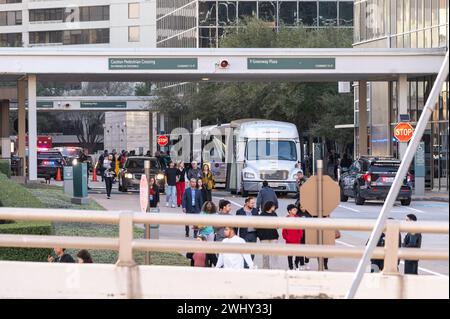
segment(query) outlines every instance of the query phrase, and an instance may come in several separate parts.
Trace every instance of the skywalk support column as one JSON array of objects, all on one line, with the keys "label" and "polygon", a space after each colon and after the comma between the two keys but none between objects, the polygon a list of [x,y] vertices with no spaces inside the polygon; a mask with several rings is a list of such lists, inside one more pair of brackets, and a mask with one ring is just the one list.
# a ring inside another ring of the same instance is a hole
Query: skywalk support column
[{"label": "skywalk support column", "polygon": [[0,103],[0,140],[2,152],[1,151],[0,157],[6,158],[10,158],[11,153],[9,133],[9,100],[1,100]]},{"label": "skywalk support column", "polygon": [[[408,111],[408,85],[407,76],[405,75],[401,75],[398,79],[398,122],[400,122],[400,115],[405,114],[409,114]],[[399,159],[403,159],[404,155],[405,155],[408,144],[409,143],[398,143],[398,157]]]},{"label": "skywalk support column", "polygon": [[359,81],[358,91],[359,95],[358,103],[359,107],[358,115],[359,125],[358,131],[359,141],[359,155],[368,155],[368,142],[367,125],[368,121],[367,106],[367,81]]},{"label": "skywalk support column", "polygon": [[25,105],[26,99],[26,81],[22,80],[17,81],[18,97],[18,156],[22,159],[22,163],[21,170],[22,168],[21,176],[26,177],[26,145],[26,109]]},{"label": "skywalk support column", "polygon": [[29,170],[29,181],[37,181],[37,117],[36,88],[36,75],[28,75],[28,125],[29,129],[28,138],[28,146],[29,152],[28,156],[29,160],[28,164]]}]

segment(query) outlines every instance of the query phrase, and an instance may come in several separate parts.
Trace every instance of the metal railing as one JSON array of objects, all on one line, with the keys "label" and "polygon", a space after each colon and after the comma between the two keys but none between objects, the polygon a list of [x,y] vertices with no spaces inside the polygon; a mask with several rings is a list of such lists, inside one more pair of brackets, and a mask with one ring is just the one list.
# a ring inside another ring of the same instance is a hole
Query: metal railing
[{"label": "metal railing", "polygon": [[[93,223],[119,225],[119,238],[52,236],[18,235],[0,234],[0,247],[50,248],[54,247],[115,250],[119,251],[118,266],[130,266],[135,265],[133,253],[137,251],[186,252],[192,251],[210,253],[242,253],[272,255],[293,255],[313,257],[352,258],[361,258],[364,251],[364,246],[356,247],[348,247],[325,245],[287,245],[247,243],[239,245],[233,245],[217,242],[200,243],[196,241],[174,240],[137,239],[133,237],[134,224],[196,225],[271,228],[353,231],[370,232],[373,228],[376,221],[366,220],[299,218],[275,218],[235,216],[126,212],[83,211],[75,210],[58,210],[15,208],[0,208],[0,220],[47,221]],[[398,274],[398,259],[417,260],[448,260],[449,254],[448,249],[399,248],[399,232],[443,234],[449,234],[449,224],[445,222],[410,222],[389,220],[385,228],[385,247],[377,247],[371,257],[385,260],[384,274]]]}]

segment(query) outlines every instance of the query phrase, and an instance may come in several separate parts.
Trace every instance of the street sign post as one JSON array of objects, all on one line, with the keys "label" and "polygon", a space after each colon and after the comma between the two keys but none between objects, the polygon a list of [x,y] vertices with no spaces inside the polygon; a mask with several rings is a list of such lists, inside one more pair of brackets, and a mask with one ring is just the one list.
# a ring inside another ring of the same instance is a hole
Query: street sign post
[{"label": "street sign post", "polygon": [[414,129],[412,125],[408,122],[402,122],[397,124],[394,130],[394,137],[400,142],[406,143],[409,142],[413,135],[414,131]]},{"label": "street sign post", "polygon": [[[323,176],[323,161],[319,160],[317,163],[317,175],[310,177],[306,183],[301,186],[300,193],[301,203],[312,216],[320,218],[328,217],[333,210],[340,204],[340,189],[336,182],[328,176]],[[335,245],[335,230],[330,230],[324,231],[308,230],[306,233],[306,238],[305,243],[309,245]],[[319,258],[319,271],[323,271],[324,267],[323,258]]]},{"label": "street sign post", "polygon": [[414,162],[414,182],[415,194],[418,196],[424,196],[425,192],[425,156],[425,142],[420,142],[418,147],[416,151]]}]

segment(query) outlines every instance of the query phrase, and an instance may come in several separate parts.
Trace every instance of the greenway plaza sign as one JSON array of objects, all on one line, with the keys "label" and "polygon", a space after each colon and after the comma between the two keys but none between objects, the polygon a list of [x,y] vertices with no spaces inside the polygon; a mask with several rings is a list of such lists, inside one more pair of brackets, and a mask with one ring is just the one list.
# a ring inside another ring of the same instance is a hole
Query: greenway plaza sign
[{"label": "greenway plaza sign", "polygon": [[198,58],[109,58],[109,70],[198,70]]},{"label": "greenway plaza sign", "polygon": [[336,69],[336,62],[335,58],[247,58],[247,68],[256,70],[259,69],[287,69],[285,70],[294,69]]}]

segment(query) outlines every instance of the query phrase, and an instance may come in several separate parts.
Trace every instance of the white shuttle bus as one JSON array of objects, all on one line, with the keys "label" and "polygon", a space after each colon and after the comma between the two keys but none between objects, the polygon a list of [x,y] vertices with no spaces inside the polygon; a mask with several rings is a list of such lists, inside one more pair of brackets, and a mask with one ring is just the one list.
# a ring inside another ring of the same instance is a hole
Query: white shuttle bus
[{"label": "white shuttle bus", "polygon": [[301,150],[298,132],[295,124],[277,121],[254,119],[243,119],[226,124],[203,127],[194,132],[202,135],[202,153],[211,155],[210,160],[205,160],[205,155],[202,162],[210,164],[214,175],[217,182],[226,184],[226,188],[232,192],[246,196],[250,193],[256,193],[261,189],[263,180],[267,180],[272,188],[278,193],[293,193],[297,192],[295,176],[299,169],[297,164],[301,161]]}]

